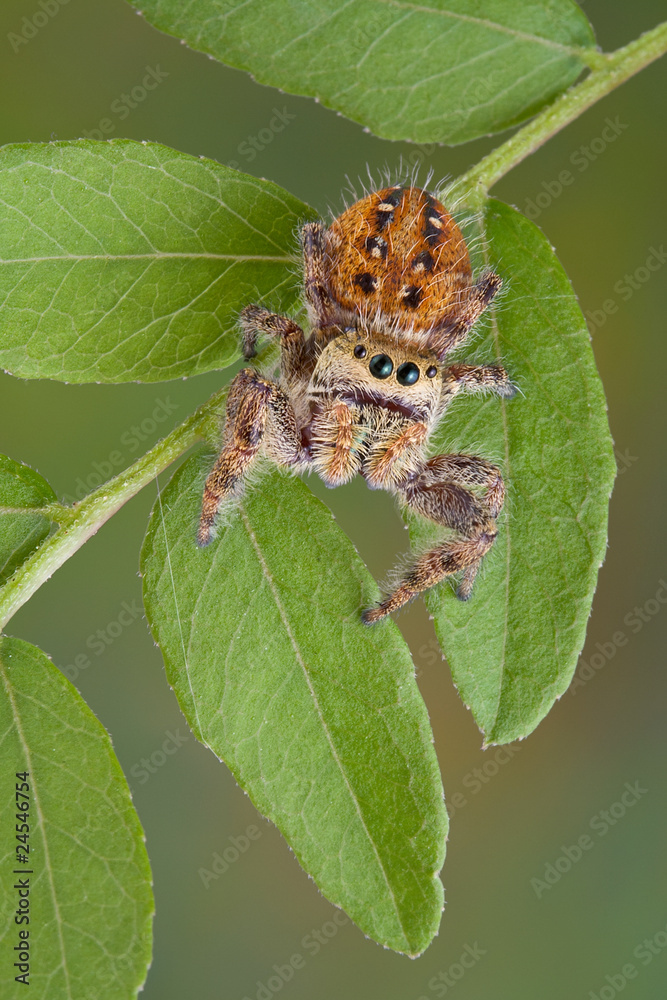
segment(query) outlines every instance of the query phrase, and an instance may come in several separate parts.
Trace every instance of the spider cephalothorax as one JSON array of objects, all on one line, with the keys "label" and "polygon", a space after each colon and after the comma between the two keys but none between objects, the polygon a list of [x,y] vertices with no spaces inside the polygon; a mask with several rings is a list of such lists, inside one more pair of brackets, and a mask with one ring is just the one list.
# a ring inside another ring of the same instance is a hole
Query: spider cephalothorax
[{"label": "spider cephalothorax", "polygon": [[497,535],[496,520],[504,502],[504,483],[499,469],[481,458],[456,454],[427,458],[429,438],[453,397],[459,392],[490,389],[506,397],[515,392],[504,369],[498,365],[446,364],[446,355],[462,341],[502,284],[496,275],[488,272],[474,282],[464,237],[441,203],[419,188],[394,186],[371,194],[346,210],[327,230],[318,223],[303,228],[305,293],[313,329],[308,337],[294,321],[251,304],[240,314],[245,357],[253,357],[258,334],[280,337],[281,346],[280,378],[267,379],[250,367],[239,372],[228,395],[223,449],[205,485],[198,539],[200,546],[209,543],[220,505],[241,493],[246,472],[260,453],[295,471],[315,470],[328,486],[340,485],[360,473],[371,488],[389,489],[411,510],[457,533],[419,557],[390,597],[363,613],[365,623],[375,622],[447,576],[461,572],[457,596],[469,598],[477,569]]}]

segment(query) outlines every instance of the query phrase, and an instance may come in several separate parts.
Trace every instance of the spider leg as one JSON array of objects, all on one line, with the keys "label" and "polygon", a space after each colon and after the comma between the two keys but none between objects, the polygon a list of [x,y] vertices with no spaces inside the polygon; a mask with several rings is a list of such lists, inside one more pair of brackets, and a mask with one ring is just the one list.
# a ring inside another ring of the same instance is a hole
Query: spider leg
[{"label": "spider leg", "polygon": [[[447,479],[464,489],[477,488],[481,498],[488,507],[492,517],[497,519],[503,507],[505,495],[505,486],[500,468],[485,460],[474,456],[462,454],[440,455],[426,462],[422,471],[421,478],[422,483],[433,483]],[[464,601],[471,596],[473,584],[481,563],[479,562],[464,569],[457,591],[457,596]]]},{"label": "spider leg", "polygon": [[516,387],[512,384],[506,371],[501,365],[484,365],[478,366],[463,364],[453,364],[443,370],[442,375],[445,389],[455,393],[461,391],[473,392],[489,390],[505,398],[509,398],[516,394]]},{"label": "spider leg", "polygon": [[482,273],[476,283],[471,288],[468,300],[468,329],[473,325],[495,297],[502,286],[502,280],[495,272],[487,271]]},{"label": "spider leg", "polygon": [[492,517],[497,518],[504,504],[505,488],[501,471],[497,466],[476,456],[462,454],[438,455],[422,464],[418,477],[419,484],[428,487],[444,481],[449,481],[468,490],[472,488],[479,490],[480,497],[489,509]]},{"label": "spider leg", "polygon": [[428,434],[427,425],[421,422],[411,421],[402,425],[372,449],[365,463],[363,474],[370,489],[393,489],[406,479],[407,471],[414,468],[422,451],[423,444]]},{"label": "spider leg", "polygon": [[233,380],[228,397],[222,450],[205,484],[197,540],[201,548],[212,541],[214,524],[221,504],[226,500],[239,495],[243,487],[243,479],[262,447],[277,464],[294,465],[303,458],[300,436],[295,415],[288,397],[279,386],[250,369],[243,369]]},{"label": "spider leg", "polygon": [[[502,505],[504,490],[499,470],[489,463],[471,456],[443,455],[424,463],[419,473],[411,478],[399,492],[405,503],[417,513],[439,524],[456,530],[460,537],[447,540],[421,555],[391,595],[381,602],[377,608],[366,610],[361,617],[366,624],[371,624],[400,608],[418,594],[440,582],[447,576],[464,571],[457,595],[462,600],[468,599],[481,561],[492,546],[497,534],[496,517]],[[476,497],[470,486],[480,487],[484,496]]]},{"label": "spider leg", "polygon": [[357,409],[339,401],[324,406],[315,416],[310,424],[309,433],[313,466],[327,486],[331,488],[347,483],[360,471],[362,460],[360,452],[365,436],[364,430],[360,427]]},{"label": "spider leg", "polygon": [[479,317],[486,309],[502,286],[502,279],[493,272],[485,272],[479,278],[476,283],[470,286],[465,297],[457,304],[454,310],[449,310],[441,319],[439,325],[435,327],[429,345],[441,359],[466,339],[470,330]]},{"label": "spider leg", "polygon": [[290,318],[273,313],[262,307],[255,305],[247,305],[240,313],[239,320],[243,337],[243,353],[246,360],[255,356],[257,339],[260,334],[280,338],[281,350],[281,369],[284,376],[289,379],[299,376],[304,366],[307,352],[305,336],[300,326]]},{"label": "spider leg", "polygon": [[315,321],[312,326],[320,328],[327,327],[333,324],[335,320],[335,305],[328,290],[327,273],[328,269],[325,245],[325,229],[320,223],[310,223],[303,226],[302,233],[305,297],[308,304],[314,313]]}]

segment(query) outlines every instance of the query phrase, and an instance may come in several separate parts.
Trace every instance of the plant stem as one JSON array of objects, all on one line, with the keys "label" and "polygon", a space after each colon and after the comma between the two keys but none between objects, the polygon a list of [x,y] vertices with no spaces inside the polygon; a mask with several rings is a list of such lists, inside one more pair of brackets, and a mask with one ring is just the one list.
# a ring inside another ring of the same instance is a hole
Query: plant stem
[{"label": "plant stem", "polygon": [[130,499],[201,438],[205,438],[214,433],[222,403],[226,394],[226,388],[217,392],[185,421],[129,468],[101,486],[74,507],[53,508],[52,514],[61,526],[22,565],[0,591],[0,630],[41,585],[69,558],[115,513]]},{"label": "plant stem", "polygon": [[667,51],[667,21],[619,50],[601,57],[602,64],[593,70],[587,78],[564,93],[526,125],[457,180],[448,194],[450,201],[463,201],[474,207],[479,207],[486,197],[488,189],[520,162],[589,107]]}]

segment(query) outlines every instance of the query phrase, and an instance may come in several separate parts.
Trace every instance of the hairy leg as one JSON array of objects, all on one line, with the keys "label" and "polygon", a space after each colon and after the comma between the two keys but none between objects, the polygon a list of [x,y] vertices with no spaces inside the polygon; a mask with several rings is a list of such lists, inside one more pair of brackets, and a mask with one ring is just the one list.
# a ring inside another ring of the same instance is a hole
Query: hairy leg
[{"label": "hairy leg", "polygon": [[502,286],[502,279],[493,272],[485,272],[479,277],[478,281],[469,288],[467,296],[443,316],[439,327],[434,330],[429,346],[442,358],[466,339],[472,326],[486,309]]},{"label": "hairy leg", "polygon": [[496,274],[490,271],[482,273],[476,283],[471,287],[468,303],[468,314],[467,318],[468,328],[472,326],[493,300],[502,286],[502,279]]},{"label": "hairy leg", "polygon": [[516,388],[511,382],[505,369],[499,365],[488,365],[476,366],[464,364],[453,364],[443,370],[442,375],[445,388],[454,393],[462,391],[472,392],[490,390],[505,398],[511,398],[516,392]]},{"label": "hairy leg", "polygon": [[[375,608],[365,611],[362,616],[365,623],[370,624],[397,610],[418,594],[440,582],[447,576],[463,571],[457,597],[468,600],[481,561],[492,546],[497,534],[496,518],[502,506],[504,490],[499,470],[483,460],[468,456],[451,455],[430,459],[400,492],[406,504],[417,513],[439,524],[456,530],[460,537],[443,542],[420,556],[393,593]],[[481,487],[482,496],[477,498],[471,490],[471,486]]]},{"label": "hairy leg", "polygon": [[359,426],[357,409],[342,402],[335,402],[326,406],[313,418],[309,430],[310,444],[313,466],[327,486],[332,488],[350,481],[361,469],[361,457],[360,452],[365,436],[365,431]]},{"label": "hairy leg", "polygon": [[[423,463],[418,473],[411,481],[410,487],[414,484],[419,487],[428,487],[448,481],[466,489],[478,489],[480,497],[488,508],[492,517],[497,518],[504,504],[505,488],[501,471],[497,466],[476,456],[462,454],[438,455]],[[426,510],[423,515],[432,519]]]},{"label": "hairy leg", "polygon": [[273,459],[282,464],[294,464],[301,458],[301,444],[294,412],[287,396],[276,384],[264,378],[252,369],[243,369],[233,380],[228,397],[222,450],[205,484],[202,501],[202,509],[197,537],[198,544],[203,547],[212,541],[214,525],[221,503],[241,492],[244,477],[263,444]]},{"label": "hairy leg", "polygon": [[389,436],[371,449],[364,465],[363,475],[371,489],[395,489],[400,482],[405,480],[408,469],[414,468],[423,449],[423,445],[429,431],[423,422],[411,422],[401,425]]},{"label": "hairy leg", "polygon": [[281,346],[281,372],[288,379],[299,378],[307,361],[307,344],[303,331],[299,325],[289,318],[276,314],[256,305],[248,305],[240,313],[239,320],[243,336],[243,354],[247,360],[255,355],[257,339],[260,334],[279,338]]},{"label": "hairy leg", "polygon": [[309,223],[302,228],[302,236],[305,297],[315,316],[314,327],[327,327],[334,324],[336,308],[328,289],[326,252],[324,247],[325,231],[323,226],[319,223]]}]

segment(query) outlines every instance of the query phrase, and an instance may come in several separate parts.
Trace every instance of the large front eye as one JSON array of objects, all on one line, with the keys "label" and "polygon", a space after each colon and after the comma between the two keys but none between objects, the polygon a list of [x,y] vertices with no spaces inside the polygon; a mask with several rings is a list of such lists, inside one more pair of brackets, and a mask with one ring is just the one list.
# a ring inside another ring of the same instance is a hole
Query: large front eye
[{"label": "large front eye", "polygon": [[419,379],[420,371],[417,365],[411,362],[408,362],[401,365],[397,371],[397,380],[400,384],[405,386],[414,384]]},{"label": "large front eye", "polygon": [[369,369],[372,375],[379,379],[386,379],[392,374],[393,368],[393,361],[388,355],[384,354],[374,355],[369,364]]}]

